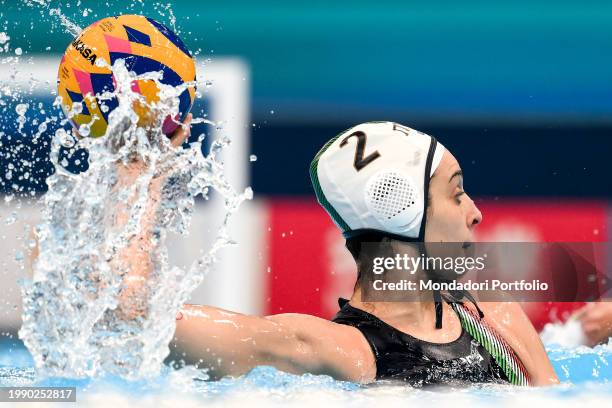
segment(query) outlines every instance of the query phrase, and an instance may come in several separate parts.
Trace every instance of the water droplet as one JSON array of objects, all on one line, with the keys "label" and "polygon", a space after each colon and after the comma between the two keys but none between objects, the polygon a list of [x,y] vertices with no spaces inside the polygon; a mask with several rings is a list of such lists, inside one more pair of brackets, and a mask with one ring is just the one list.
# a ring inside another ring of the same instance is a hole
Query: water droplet
[{"label": "water droplet", "polygon": [[75,114],[79,114],[82,112],[83,108],[83,104],[80,102],[75,102],[72,104],[72,108],[70,113],[73,117]]},{"label": "water droplet", "polygon": [[15,109],[16,113],[20,116],[24,116],[26,113],[29,107],[29,104],[21,103],[23,104],[18,104]]},{"label": "water droplet", "polygon": [[14,210],[5,220],[5,225],[11,225],[17,221],[17,214]]},{"label": "water droplet", "polygon": [[79,131],[78,129],[79,134],[83,137],[85,137],[89,136],[90,132],[90,125],[88,124],[83,124],[79,126]]},{"label": "water droplet", "polygon": [[109,66],[105,59],[100,57],[96,59],[95,65],[98,67],[107,67]]},{"label": "water droplet", "polygon": [[55,135],[56,138],[58,138],[59,142],[63,147],[70,148],[74,146],[75,144],[75,138],[64,129],[60,128],[60,129],[56,130]]},{"label": "water droplet", "polygon": [[257,156],[255,154],[251,154],[249,158],[250,162],[254,162],[257,161]]},{"label": "water droplet", "polygon": [[23,52],[23,50],[19,47],[17,48],[16,48],[14,52],[15,52],[16,55],[21,56]]}]

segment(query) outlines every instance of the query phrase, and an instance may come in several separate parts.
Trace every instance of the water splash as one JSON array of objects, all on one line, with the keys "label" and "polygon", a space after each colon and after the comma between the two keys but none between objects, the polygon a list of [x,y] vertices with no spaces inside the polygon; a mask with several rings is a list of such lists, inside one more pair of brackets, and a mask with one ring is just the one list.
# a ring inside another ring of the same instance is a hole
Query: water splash
[{"label": "water splash", "polygon": [[587,340],[581,326],[580,322],[576,319],[570,319],[564,323],[547,323],[541,333],[542,341],[546,344],[554,344],[568,348],[575,348],[587,344]]},{"label": "water splash", "polygon": [[75,37],[82,31],[82,28],[68,18],[62,11],[60,7],[52,7],[52,0],[21,0],[25,5],[31,7],[37,7],[42,10],[47,10],[49,16],[54,17],[58,19],[65,32]]},{"label": "water splash", "polygon": [[65,16],[62,12],[60,8],[49,8],[49,15],[58,17],[62,26],[64,27],[65,31],[75,37],[79,35],[83,28],[80,27]]},{"label": "water splash", "polygon": [[[111,374],[133,379],[157,375],[169,351],[168,346],[174,332],[176,313],[203,279],[220,249],[232,242],[227,233],[227,223],[242,201],[253,196],[249,188],[238,194],[226,180],[219,154],[229,142],[227,138],[213,142],[209,156],[202,156],[199,141],[192,143],[189,149],[174,149],[161,130],[162,119],[169,115],[174,118],[178,112],[178,97],[190,83],[175,87],[163,85],[157,72],[136,76],[127,70],[122,60],[117,60],[112,68],[118,86],[116,92],[100,95],[100,99],[117,98],[120,105],[109,114],[107,134],[101,138],[76,139],[74,133],[59,129],[53,138],[50,157],[56,173],[47,179],[49,189],[43,198],[43,222],[35,229],[40,254],[34,266],[34,279],[22,283],[24,304],[23,325],[19,334],[32,354],[40,375],[79,377]],[[212,248],[185,270],[168,264],[165,239],[168,232],[186,233],[197,195],[207,197],[211,188],[219,193],[225,204],[225,214]],[[125,280],[134,278],[126,252],[144,228],[150,228],[151,270],[133,306],[142,312],[132,317],[123,308],[126,295]],[[159,119],[157,124],[148,129],[137,126],[138,118],[131,107],[137,101],[144,103],[142,96],[133,92],[130,85],[135,80],[154,80],[159,88],[160,101],[149,107]],[[63,167],[60,152],[62,146],[88,150],[89,170],[75,175]],[[158,190],[157,205],[151,211],[151,200]],[[213,123],[199,118],[199,122]]]}]

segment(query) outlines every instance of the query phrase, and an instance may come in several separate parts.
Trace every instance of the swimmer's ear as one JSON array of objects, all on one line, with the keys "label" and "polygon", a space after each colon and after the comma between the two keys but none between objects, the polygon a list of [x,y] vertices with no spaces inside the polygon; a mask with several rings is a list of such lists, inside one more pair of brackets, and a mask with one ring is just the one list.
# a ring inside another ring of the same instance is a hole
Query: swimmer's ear
[{"label": "swimmer's ear", "polygon": [[171,137],[171,144],[175,147],[181,146],[184,142],[189,136],[191,131],[192,114],[190,112],[185,119],[182,125],[177,128],[174,132]]}]

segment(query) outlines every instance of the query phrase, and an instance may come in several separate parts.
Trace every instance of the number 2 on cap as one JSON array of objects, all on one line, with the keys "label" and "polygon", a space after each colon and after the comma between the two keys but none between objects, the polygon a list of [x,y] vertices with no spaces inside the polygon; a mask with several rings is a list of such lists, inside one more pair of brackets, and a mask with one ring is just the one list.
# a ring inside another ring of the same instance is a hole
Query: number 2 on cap
[{"label": "number 2 on cap", "polygon": [[357,131],[345,137],[340,144],[340,147],[343,147],[348,144],[348,140],[352,137],[356,137],[358,139],[353,163],[356,170],[359,171],[369,164],[373,161],[380,157],[379,151],[375,151],[366,157],[364,157],[365,148],[366,142],[366,134],[361,131]]}]

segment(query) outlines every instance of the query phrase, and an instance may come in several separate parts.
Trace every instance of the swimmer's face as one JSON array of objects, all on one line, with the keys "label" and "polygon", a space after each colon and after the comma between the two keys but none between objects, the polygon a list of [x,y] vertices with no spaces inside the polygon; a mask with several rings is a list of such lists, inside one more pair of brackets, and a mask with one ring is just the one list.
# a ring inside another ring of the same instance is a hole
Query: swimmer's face
[{"label": "swimmer's face", "polygon": [[476,225],[482,222],[482,215],[472,200],[463,189],[463,176],[458,162],[450,152],[446,150],[440,163],[430,181],[429,190],[430,197],[425,234],[425,242],[473,242]]}]

